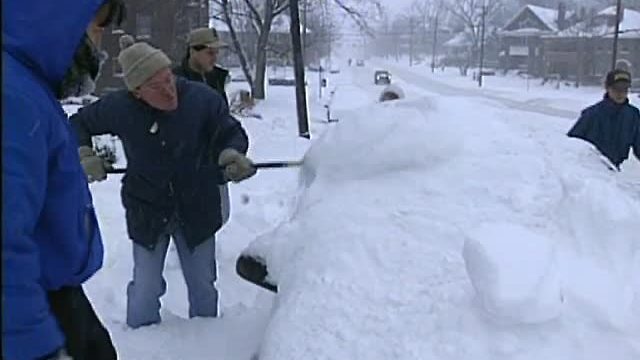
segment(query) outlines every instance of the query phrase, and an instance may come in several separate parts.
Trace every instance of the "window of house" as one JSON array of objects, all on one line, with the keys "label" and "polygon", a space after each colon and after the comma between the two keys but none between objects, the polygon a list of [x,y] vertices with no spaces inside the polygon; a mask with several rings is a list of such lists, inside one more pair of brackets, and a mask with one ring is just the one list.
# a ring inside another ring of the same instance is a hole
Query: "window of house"
[{"label": "window of house", "polygon": [[147,14],[136,14],[136,37],[139,39],[147,39],[151,38],[152,30],[152,19],[151,15]]}]

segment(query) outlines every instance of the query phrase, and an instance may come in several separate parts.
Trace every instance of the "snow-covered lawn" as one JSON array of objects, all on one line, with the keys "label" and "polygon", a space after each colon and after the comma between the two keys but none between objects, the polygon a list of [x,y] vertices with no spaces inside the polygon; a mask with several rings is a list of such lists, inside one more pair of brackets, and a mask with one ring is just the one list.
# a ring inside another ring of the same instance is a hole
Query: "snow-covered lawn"
[{"label": "snow-covered lawn", "polygon": [[[125,287],[131,275],[131,250],[119,196],[120,176],[91,186],[103,231],[106,250],[105,266],[87,285],[88,293],[112,334],[122,359],[249,359],[259,348],[261,360],[306,359],[456,359],[473,360],[516,359],[640,359],[640,325],[638,235],[640,231],[640,167],[633,158],[621,174],[609,172],[587,145],[564,136],[583,105],[597,101],[602,93],[596,88],[565,91],[545,88],[528,97],[508,83],[478,91],[453,74],[415,74],[413,68],[387,65],[408,96],[399,102],[375,103],[381,87],[373,86],[373,72],[382,62],[368,68],[345,67],[329,81],[336,89],[331,108],[339,123],[325,124],[324,101],[317,101],[316,74],[309,74],[313,141],[297,138],[293,88],[270,87],[268,100],[258,106],[263,119],[241,119],[251,138],[250,155],[255,161],[306,158],[303,170],[263,170],[246,182],[232,186],[232,218],[218,236],[218,253],[223,316],[219,319],[187,319],[186,291],[175,252],[170,252],[165,271],[169,289],[163,300],[163,323],[134,331],[125,327]],[[235,276],[235,260],[242,251],[264,255],[280,292],[275,296]],[[538,97],[544,105],[563,111],[564,117],[549,116],[502,101],[525,102]]]}]

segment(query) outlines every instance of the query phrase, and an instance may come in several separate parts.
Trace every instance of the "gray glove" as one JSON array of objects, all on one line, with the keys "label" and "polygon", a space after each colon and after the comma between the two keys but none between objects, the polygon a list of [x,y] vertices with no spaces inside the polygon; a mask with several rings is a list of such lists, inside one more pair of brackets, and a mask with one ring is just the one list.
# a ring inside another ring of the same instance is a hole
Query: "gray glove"
[{"label": "gray glove", "polygon": [[98,156],[96,154],[92,148],[88,146],[79,146],[78,151],[79,155],[81,164],[86,175],[89,183],[96,181],[101,181],[105,180],[107,176],[106,171],[110,166],[106,161]]},{"label": "gray glove", "polygon": [[229,147],[221,152],[218,159],[218,163],[223,170],[225,178],[234,182],[239,182],[252,176],[256,173],[256,169],[253,165],[252,161],[236,150]]}]

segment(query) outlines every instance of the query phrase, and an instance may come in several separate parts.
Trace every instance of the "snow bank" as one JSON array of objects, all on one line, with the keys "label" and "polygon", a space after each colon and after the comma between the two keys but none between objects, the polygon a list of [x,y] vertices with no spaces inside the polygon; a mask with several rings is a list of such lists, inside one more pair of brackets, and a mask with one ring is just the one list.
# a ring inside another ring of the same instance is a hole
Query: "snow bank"
[{"label": "snow bank", "polygon": [[261,349],[261,359],[329,359],[517,359],[526,360],[575,358],[593,360],[607,356],[628,360],[640,357],[640,347],[628,339],[640,336],[638,320],[637,258],[633,239],[637,237],[638,202],[584,145],[578,146],[539,118],[523,119],[523,113],[493,107],[483,101],[426,98],[377,104],[350,114],[313,144],[305,159],[306,170],[314,173],[301,184],[297,205],[289,220],[257,240],[245,251],[266,258],[271,278],[280,288]]}]

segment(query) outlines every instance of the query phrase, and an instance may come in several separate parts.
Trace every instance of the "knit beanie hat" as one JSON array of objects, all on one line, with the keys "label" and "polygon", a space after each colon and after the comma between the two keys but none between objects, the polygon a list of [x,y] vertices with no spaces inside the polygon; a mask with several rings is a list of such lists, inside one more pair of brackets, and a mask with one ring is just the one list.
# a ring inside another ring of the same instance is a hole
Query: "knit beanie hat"
[{"label": "knit beanie hat", "polygon": [[125,84],[130,91],[134,90],[159,71],[166,67],[170,67],[171,63],[170,59],[161,51],[144,42],[138,42],[128,47],[120,52],[118,59],[123,71]]}]

